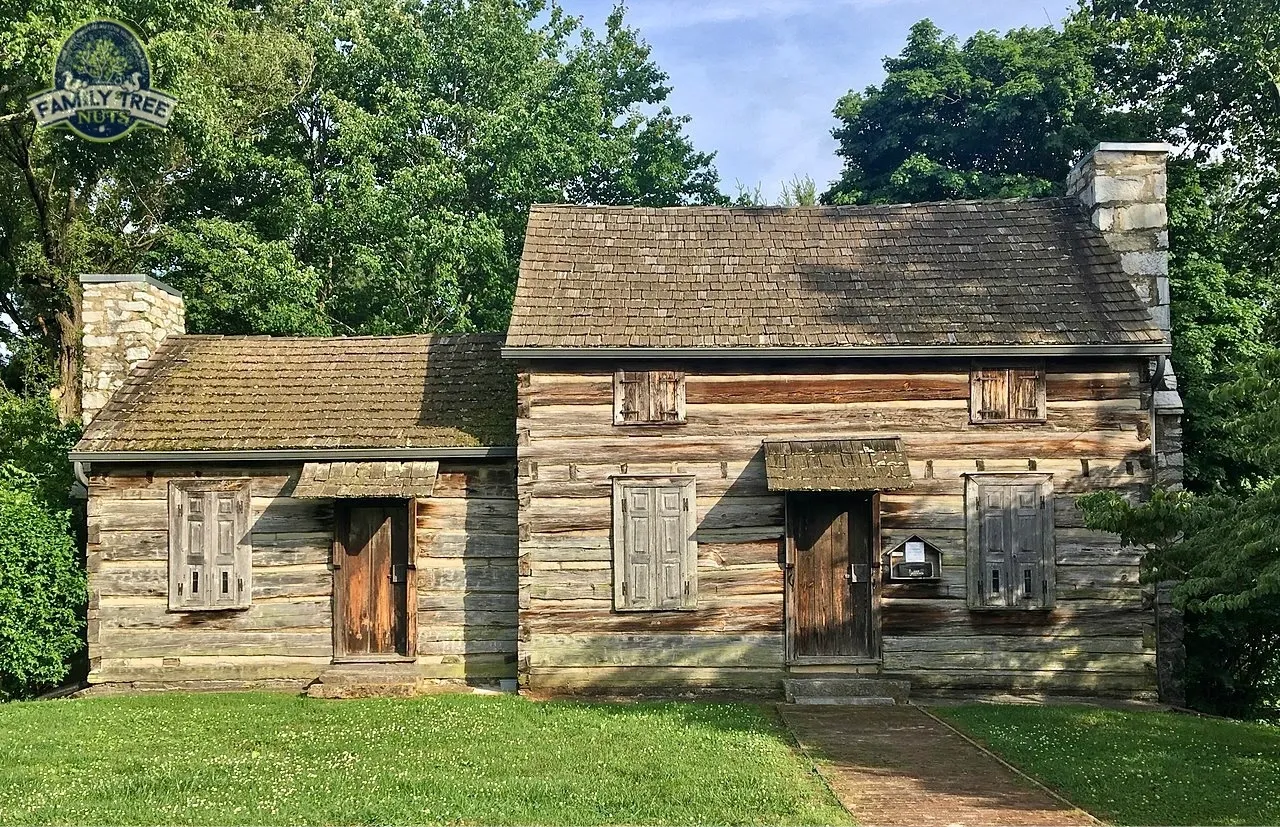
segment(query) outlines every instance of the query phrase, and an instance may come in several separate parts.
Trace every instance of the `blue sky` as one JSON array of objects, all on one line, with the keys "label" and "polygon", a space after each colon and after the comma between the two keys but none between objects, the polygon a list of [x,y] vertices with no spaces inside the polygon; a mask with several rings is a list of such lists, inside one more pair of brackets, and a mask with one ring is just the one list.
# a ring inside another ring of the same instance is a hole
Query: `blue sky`
[{"label": "blue sky", "polygon": [[[775,197],[782,182],[797,174],[810,174],[822,189],[839,174],[840,165],[829,130],[835,125],[831,112],[838,98],[851,88],[859,89],[882,80],[882,57],[900,52],[910,25],[927,16],[946,31],[964,38],[979,30],[1058,23],[1075,3],[1064,0],[735,0],[631,0],[627,17],[652,47],[654,60],[670,77],[672,110],[694,117],[688,129],[698,149],[717,152],[716,162],[726,193],[735,193],[735,179],[751,186],[760,184],[766,197]],[[560,0],[565,9],[599,30],[612,5],[612,0]]]}]

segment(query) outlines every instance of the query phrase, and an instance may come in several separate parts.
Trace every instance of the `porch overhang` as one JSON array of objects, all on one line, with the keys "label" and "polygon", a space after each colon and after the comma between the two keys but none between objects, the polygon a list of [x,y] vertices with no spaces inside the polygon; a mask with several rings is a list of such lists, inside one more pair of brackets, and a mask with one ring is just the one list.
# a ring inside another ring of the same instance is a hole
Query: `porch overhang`
[{"label": "porch overhang", "polygon": [[299,498],[388,498],[409,499],[432,496],[439,466],[437,461],[415,461],[306,462],[292,496]]},{"label": "porch overhang", "polygon": [[913,485],[906,455],[899,437],[871,437],[809,440],[764,441],[767,486],[770,491],[869,491],[906,489]]}]

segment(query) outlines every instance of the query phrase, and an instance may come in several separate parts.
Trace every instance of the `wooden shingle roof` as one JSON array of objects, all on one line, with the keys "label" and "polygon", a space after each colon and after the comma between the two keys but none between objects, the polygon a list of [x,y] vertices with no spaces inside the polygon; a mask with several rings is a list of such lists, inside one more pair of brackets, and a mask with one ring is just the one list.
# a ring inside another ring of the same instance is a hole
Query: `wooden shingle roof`
[{"label": "wooden shingle roof", "polygon": [[76,452],[487,447],[515,445],[515,380],[511,367],[500,359],[501,335],[461,334],[445,336],[307,338],[179,335],[167,338],[149,360],[139,365],[90,424]]},{"label": "wooden shingle roof", "polygon": [[1119,258],[1072,199],[1048,199],[956,202],[886,206],[793,208],[655,208],[535,206],[531,213],[507,343],[511,348],[723,348],[1149,344],[1164,339],[1121,267]]}]

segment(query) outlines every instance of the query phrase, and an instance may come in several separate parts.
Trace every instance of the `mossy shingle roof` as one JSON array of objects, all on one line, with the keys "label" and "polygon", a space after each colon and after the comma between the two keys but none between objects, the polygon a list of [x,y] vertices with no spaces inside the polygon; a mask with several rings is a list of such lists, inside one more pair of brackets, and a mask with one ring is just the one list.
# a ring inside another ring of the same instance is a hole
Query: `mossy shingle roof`
[{"label": "mossy shingle roof", "polygon": [[86,429],[77,451],[256,450],[319,448],[414,448],[514,446],[515,381],[511,366],[500,359],[501,335],[461,334],[442,336],[307,338],[180,335],[167,338],[148,361],[139,365]]},{"label": "mossy shingle roof", "polygon": [[656,208],[537,206],[531,212],[507,345],[515,347],[581,348],[604,347],[809,347],[1147,344],[1163,339],[1111,248],[1073,200],[1052,198],[878,206],[798,208]]}]

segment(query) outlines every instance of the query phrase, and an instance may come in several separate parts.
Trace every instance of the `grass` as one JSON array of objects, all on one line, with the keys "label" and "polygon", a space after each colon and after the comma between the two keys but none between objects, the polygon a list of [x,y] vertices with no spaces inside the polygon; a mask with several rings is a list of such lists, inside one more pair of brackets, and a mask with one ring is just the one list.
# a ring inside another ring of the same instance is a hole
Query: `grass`
[{"label": "grass", "polygon": [[322,701],[268,693],[172,694],[0,705],[0,824],[712,824],[848,824],[850,820],[808,764],[790,750],[785,731],[772,710],[748,705],[687,703],[635,704],[535,703],[512,697],[451,695],[409,700]]},{"label": "grass", "polygon": [[1035,776],[1093,814],[1109,822],[1130,825],[1187,825],[1280,824],[1280,727],[1151,711],[1123,711],[1081,707],[971,705],[933,710],[936,715],[960,727],[1013,764]]}]

